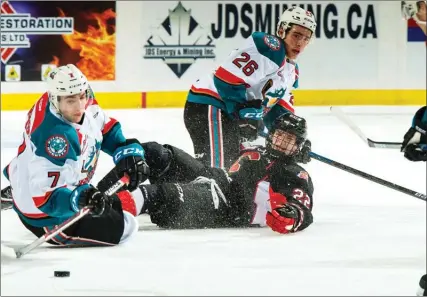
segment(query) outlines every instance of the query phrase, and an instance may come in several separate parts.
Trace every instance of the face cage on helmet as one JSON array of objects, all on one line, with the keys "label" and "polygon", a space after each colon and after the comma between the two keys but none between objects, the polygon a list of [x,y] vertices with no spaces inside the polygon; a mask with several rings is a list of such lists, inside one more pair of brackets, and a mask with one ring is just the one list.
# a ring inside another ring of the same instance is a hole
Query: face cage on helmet
[{"label": "face cage on helmet", "polygon": [[[300,153],[304,143],[306,139],[300,136],[296,133],[291,129],[287,131],[279,128],[278,128],[270,132],[266,140],[266,148],[270,155],[277,158],[281,157],[290,158],[296,157]],[[290,134],[295,136],[295,142],[292,146],[285,138],[285,134]],[[283,150],[288,150],[290,151],[295,150],[289,154]],[[277,135],[276,132],[282,132],[284,135]]]}]

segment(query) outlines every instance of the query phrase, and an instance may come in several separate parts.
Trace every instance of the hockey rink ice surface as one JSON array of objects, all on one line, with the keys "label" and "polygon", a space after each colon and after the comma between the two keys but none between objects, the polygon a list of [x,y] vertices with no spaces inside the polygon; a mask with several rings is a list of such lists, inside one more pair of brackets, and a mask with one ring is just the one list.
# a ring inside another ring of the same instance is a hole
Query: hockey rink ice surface
[{"label": "hockey rink ice surface", "polygon": [[[295,234],[281,235],[266,228],[182,230],[162,230],[151,224],[147,215],[139,216],[140,230],[133,239],[121,246],[100,248],[60,249],[44,245],[20,259],[1,258],[1,295],[122,295],[156,296],[179,295],[342,295],[414,296],[421,276],[426,273],[426,203],[420,200],[319,162],[314,160],[304,166],[311,175],[315,186],[313,207],[314,223],[307,229]],[[328,107],[296,107],[296,113],[306,118],[313,152],[422,193],[426,192],[426,164],[407,161],[398,150],[369,148],[346,126],[330,113]],[[155,141],[175,145],[193,154],[191,140],[185,129],[182,118],[182,109],[141,109],[137,110],[107,110],[107,114],[121,121],[126,138],[136,137],[141,141]],[[342,107],[371,139],[378,141],[401,141],[418,107]],[[26,112],[1,112],[1,163],[2,169],[15,154],[22,138]],[[21,225],[13,210],[1,211],[1,243],[13,247],[30,243],[36,238]],[[113,165],[111,158],[102,153],[94,179],[95,184]],[[66,278],[54,278],[54,270],[67,270],[72,274]],[[2,176],[1,187],[8,185],[6,179]]]}]

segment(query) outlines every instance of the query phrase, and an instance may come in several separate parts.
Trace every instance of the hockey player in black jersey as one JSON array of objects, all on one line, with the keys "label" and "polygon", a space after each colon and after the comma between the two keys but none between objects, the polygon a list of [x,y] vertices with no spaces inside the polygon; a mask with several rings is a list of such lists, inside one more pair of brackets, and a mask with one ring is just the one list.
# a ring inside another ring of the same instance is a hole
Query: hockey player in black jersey
[{"label": "hockey player in black jersey", "polygon": [[[309,174],[295,162],[308,157],[308,151],[301,151],[307,138],[306,121],[302,118],[289,113],[283,115],[276,120],[267,138],[265,148],[250,149],[244,152],[226,173],[223,169],[206,166],[183,151],[171,145],[162,145],[152,142],[142,144],[146,153],[146,159],[150,168],[150,184],[144,184],[131,193],[136,205],[129,206],[123,205],[124,209],[132,209],[135,215],[147,212],[150,216],[152,222],[162,228],[206,228],[229,227],[269,226],[275,231],[281,233],[297,232],[306,228],[313,222],[312,210],[313,204],[313,185]],[[113,170],[97,185],[101,191],[117,180],[118,177]]]}]

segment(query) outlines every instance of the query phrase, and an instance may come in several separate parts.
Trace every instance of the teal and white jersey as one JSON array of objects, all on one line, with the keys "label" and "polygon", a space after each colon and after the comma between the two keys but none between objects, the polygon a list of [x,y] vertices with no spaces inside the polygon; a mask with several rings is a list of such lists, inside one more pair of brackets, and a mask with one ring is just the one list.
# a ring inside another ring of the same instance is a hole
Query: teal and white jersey
[{"label": "teal and white jersey", "polygon": [[235,113],[237,104],[256,99],[264,99],[264,105],[269,109],[275,106],[281,107],[279,112],[276,111],[277,115],[287,111],[294,112],[292,90],[298,87],[298,65],[286,57],[285,46],[284,41],[275,36],[260,32],[254,32],[245,42],[241,47],[233,51],[225,61],[213,72],[197,80],[192,86],[187,99],[190,102],[213,105],[230,114]]},{"label": "teal and white jersey", "polygon": [[112,155],[118,144],[125,141],[120,125],[115,119],[108,117],[98,105],[94,98],[89,99],[82,124],[71,123],[60,116],[49,102],[49,96],[46,92],[29,111],[23,134],[23,140],[18,149],[17,155],[5,169],[4,173],[10,182],[14,201],[14,207],[20,217],[32,225],[41,227],[57,225],[75,213],[71,206],[72,191],[80,185],[90,183],[96,169],[99,155],[101,150]]}]

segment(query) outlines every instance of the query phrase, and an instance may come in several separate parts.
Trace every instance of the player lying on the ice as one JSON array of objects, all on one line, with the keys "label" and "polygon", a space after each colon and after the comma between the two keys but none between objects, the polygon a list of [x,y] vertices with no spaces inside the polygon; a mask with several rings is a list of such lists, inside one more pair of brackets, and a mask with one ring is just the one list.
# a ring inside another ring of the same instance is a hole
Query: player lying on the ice
[{"label": "player lying on the ice", "polygon": [[[267,140],[267,147],[249,150],[243,153],[227,173],[221,169],[206,166],[176,147],[151,142],[142,144],[145,150],[147,161],[151,167],[150,172],[144,171],[144,176],[149,178],[153,185],[141,185],[135,189],[131,186],[126,190],[121,191],[111,197],[102,194],[111,184],[117,181],[122,171],[119,166],[115,168],[98,184],[97,188],[87,185],[81,195],[62,196],[63,204],[49,205],[53,210],[57,210],[67,203],[78,206],[67,212],[68,216],[89,203],[94,206],[94,212],[73,225],[50,242],[54,244],[75,245],[89,244],[94,245],[112,245],[120,243],[131,236],[136,228],[129,214],[137,215],[148,212],[153,223],[165,228],[241,227],[253,225],[269,226],[275,231],[282,233],[296,232],[304,229],[312,223],[312,205],[313,185],[307,172],[294,162],[294,158],[306,158],[308,151],[300,151],[306,139],[306,120],[291,114],[285,114],[275,121]],[[28,224],[17,210],[25,226],[38,237],[54,226],[38,226]],[[66,215],[56,217],[62,220]]]},{"label": "player lying on the ice", "polygon": [[[74,65],[69,64],[52,70],[47,79],[48,91],[42,95],[30,110],[23,134],[23,141],[17,151],[17,155],[3,171],[10,182],[10,193],[13,198],[13,207],[23,225],[34,234],[39,237],[69,218],[85,206],[94,205],[92,212],[54,238],[51,243],[85,245],[90,244],[103,245],[112,245],[124,240],[137,230],[137,222],[132,215],[122,210],[120,199],[126,199],[128,196],[117,196],[108,203],[105,195],[89,183],[96,170],[97,161],[101,150],[113,157],[117,171],[130,176],[129,190],[137,188],[142,182],[148,167],[145,163],[143,150],[139,142],[127,139],[123,135],[119,122],[107,116],[95,101],[93,93],[84,74]],[[9,192],[5,190],[2,195]]]},{"label": "player lying on the ice", "polygon": [[[280,233],[296,232],[305,229],[313,222],[312,209],[313,185],[309,174],[294,161],[296,157],[301,158],[300,154],[308,155],[308,151],[301,151],[307,136],[305,119],[289,113],[281,116],[275,121],[266,141],[266,148],[256,148],[245,151],[229,169],[227,174],[223,169],[206,166],[183,151],[170,145],[161,145],[154,142],[142,144],[147,155],[147,163],[150,167],[150,184],[144,184],[131,193],[136,204],[121,205],[136,215],[148,212],[152,222],[162,228],[245,227],[253,225],[268,226]],[[101,191],[106,189],[120,177],[113,168],[97,186]]]}]

